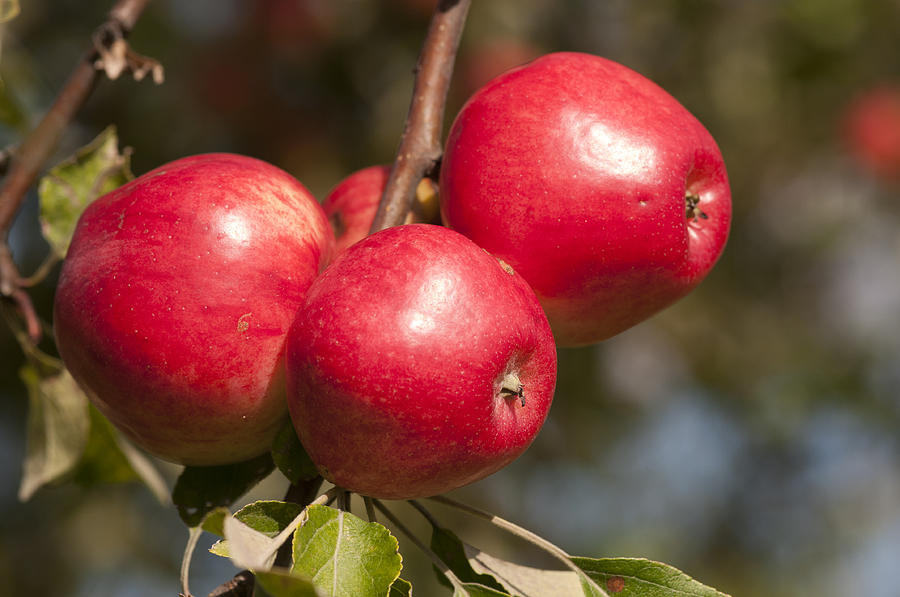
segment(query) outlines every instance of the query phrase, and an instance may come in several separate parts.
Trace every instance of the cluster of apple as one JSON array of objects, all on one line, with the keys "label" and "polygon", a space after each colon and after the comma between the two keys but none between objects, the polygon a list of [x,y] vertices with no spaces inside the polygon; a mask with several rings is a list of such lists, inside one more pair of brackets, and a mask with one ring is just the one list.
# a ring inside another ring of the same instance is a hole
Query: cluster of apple
[{"label": "cluster of apple", "polygon": [[724,246],[730,223],[730,194],[721,154],[706,129],[666,92],[634,71],[594,55],[554,53],[499,76],[474,94],[457,116],[448,137],[440,178],[440,211],[444,225],[406,224],[366,236],[386,179],[385,167],[365,169],[339,184],[321,206],[300,183],[276,167],[251,158],[227,154],[194,155],[157,168],[92,203],[82,215],[60,277],[54,312],[57,343],[67,366],[100,410],[139,445],[162,458],[190,465],[222,464],[248,459],[266,451],[287,410],[306,449],[324,477],[345,488],[373,497],[406,498],[437,494],[480,479],[511,462],[532,442],[548,414],[556,380],[556,347],[595,343],[630,327],[689,292],[710,270]]}]

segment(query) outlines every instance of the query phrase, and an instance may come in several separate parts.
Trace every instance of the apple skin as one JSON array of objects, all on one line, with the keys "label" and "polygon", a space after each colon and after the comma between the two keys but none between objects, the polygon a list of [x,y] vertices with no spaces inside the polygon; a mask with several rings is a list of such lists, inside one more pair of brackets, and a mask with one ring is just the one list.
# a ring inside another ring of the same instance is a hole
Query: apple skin
[{"label": "apple skin", "polygon": [[72,374],[104,416],[139,445],[163,459],[188,465],[215,465],[245,460],[265,452],[286,413],[283,359],[285,336],[310,284],[331,254],[334,240],[323,211],[306,188],[285,172],[260,160],[231,154],[206,154],[176,160],[143,175],[92,203],[80,217],[60,278],[54,303],[55,333],[60,354]]},{"label": "apple skin", "polygon": [[[391,171],[391,165],[375,165],[354,172],[338,183],[328,194],[322,203],[323,210],[331,223],[336,237],[336,254],[342,253],[345,249],[368,235]],[[405,223],[439,223],[440,219],[436,183],[425,177],[417,186],[416,197],[407,216]]]},{"label": "apple skin", "polygon": [[862,91],[851,103],[847,109],[843,122],[845,142],[856,159],[873,174],[885,180],[900,181],[900,86],[885,83]]},{"label": "apple skin", "polygon": [[372,223],[384,188],[388,179],[391,167],[387,165],[375,165],[356,171],[339,182],[327,195],[322,203],[322,207],[332,226],[336,237],[335,254],[343,252],[346,248],[368,235]]},{"label": "apple skin", "polygon": [[[511,269],[461,235],[441,226],[414,224],[385,229],[353,245],[314,282],[287,338],[288,403],[296,431],[324,478],[344,488],[364,495],[390,499],[406,499],[438,494],[475,481],[497,471],[522,453],[538,433],[551,405],[556,373],[556,352],[548,322],[528,284]],[[508,373],[515,373],[523,386],[524,406],[518,395],[503,393],[500,385]]]},{"label": "apple skin", "polygon": [[[578,346],[604,340],[638,323],[688,293],[706,276],[723,250],[730,228],[731,198],[724,162],[716,143],[701,123],[664,90],[635,71],[600,57],[577,53],[554,53],[500,75],[477,92],[460,110],[448,135],[441,173],[441,206],[444,222],[509,264],[531,284],[546,311],[559,346]],[[687,192],[699,197],[698,212],[687,218]]]}]

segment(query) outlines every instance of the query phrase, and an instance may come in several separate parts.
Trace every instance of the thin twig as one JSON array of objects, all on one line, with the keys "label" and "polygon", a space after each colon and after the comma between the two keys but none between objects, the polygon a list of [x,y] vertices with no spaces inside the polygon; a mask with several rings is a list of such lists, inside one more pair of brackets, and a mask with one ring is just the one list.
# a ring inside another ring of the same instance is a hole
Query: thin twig
[{"label": "thin twig", "polygon": [[[20,275],[8,246],[9,231],[28,189],[32,186],[42,168],[57,146],[63,132],[86,101],[99,77],[94,64],[98,53],[93,41],[87,52],[80,60],[54,102],[39,124],[30,132],[15,152],[0,191],[0,296],[14,301],[24,319],[33,341],[37,342],[40,337],[40,325],[37,321],[33,306],[27,293],[18,292]],[[149,0],[118,0],[109,12],[108,20],[99,28],[118,32],[122,38],[131,31]]]},{"label": "thin twig", "polygon": [[585,582],[598,591],[601,596],[608,597],[606,592],[582,570],[572,560],[568,553],[558,546],[530,531],[513,523],[493,514],[445,496],[440,495],[427,498],[432,501],[446,505],[483,519],[504,530],[542,549],[559,560],[578,575]]},{"label": "thin twig", "polygon": [[391,523],[394,527],[402,533],[424,553],[445,576],[455,588],[461,591],[463,590],[463,585],[459,578],[455,575],[445,563],[407,527],[389,510],[378,500],[374,499],[373,504]]},{"label": "thin twig", "polygon": [[456,54],[471,0],[440,0],[435,8],[426,38],[417,64],[413,95],[397,154],[370,231],[374,232],[403,223],[411,207],[418,183],[426,173],[432,170],[442,155],[442,131],[446,99],[452,75]]},{"label": "thin twig", "polygon": [[409,500],[407,502],[420,512],[433,527],[442,528],[442,527],[436,519],[421,503],[416,500]]},{"label": "thin twig", "polygon": [[59,255],[54,251],[50,251],[42,262],[32,274],[26,277],[20,277],[18,284],[20,288],[31,288],[39,284],[46,279],[60,260]]}]

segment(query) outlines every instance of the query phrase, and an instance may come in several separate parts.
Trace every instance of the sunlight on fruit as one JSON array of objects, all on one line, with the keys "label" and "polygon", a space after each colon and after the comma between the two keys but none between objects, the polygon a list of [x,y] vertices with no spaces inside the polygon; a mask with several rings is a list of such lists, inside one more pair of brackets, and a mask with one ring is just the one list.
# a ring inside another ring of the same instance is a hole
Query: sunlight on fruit
[{"label": "sunlight on fruit", "polygon": [[[586,52],[616,61],[655,81],[699,119],[721,147],[732,189],[734,216],[728,243],[714,270],[692,293],[650,319],[593,347],[559,349],[556,393],[546,425],[522,457],[503,471],[451,494],[535,530],[574,554],[644,556],[667,562],[735,597],[896,597],[900,576],[900,219],[896,103],[885,95],[854,116],[860,97],[897,86],[899,5],[895,2],[788,0],[781,2],[629,2],[622,0],[493,0],[473,2],[442,124],[444,133],[473,91],[501,71],[537,56],[560,51]],[[258,157],[300,178],[320,201],[339,180],[360,168],[391,162],[403,131],[419,51],[435,0],[314,0],[151,2],[128,41],[166,67],[165,84],[100,81],[47,166],[57,163],[114,122],[137,175],[181,157],[215,151]],[[15,338],[4,327],[0,337],[0,507],[0,572],[9,595],[175,595],[186,530],[173,506],[160,504],[138,483],[94,485],[84,477],[41,489],[25,504],[15,496],[23,468],[28,399],[18,373],[25,362]],[[18,147],[25,128],[38,123],[114,2],[0,1],[0,10],[20,4],[17,16],[4,24],[0,97],[0,147]],[[667,158],[637,135],[627,141],[601,122],[592,122],[571,140],[572,155],[617,177],[652,176]],[[542,555],[451,510],[434,510],[441,521],[490,554],[545,566]],[[48,250],[40,235],[36,193],[31,192],[9,236],[13,255],[24,276],[36,271]],[[217,538],[205,532],[192,565],[192,591],[204,596],[239,571],[227,560],[205,552]],[[429,559],[401,536],[404,571],[418,595],[442,595]],[[203,222],[236,250],[263,233],[225,208]],[[60,266],[28,292],[48,325]],[[425,335],[435,328],[440,301],[434,307],[404,312],[409,331]],[[254,330],[262,311],[248,308],[228,315],[227,332]],[[271,474],[246,500],[283,496],[287,482]],[[545,182],[550,173],[538,166],[507,177],[514,192],[527,176]],[[452,293],[452,281],[437,279],[421,293],[438,298]],[[412,510],[406,522],[427,542],[430,526]],[[543,230],[512,240],[532,250],[550,233]],[[180,468],[161,464],[165,481],[173,486]],[[53,354],[53,330],[47,325],[43,347]],[[163,261],[172,255],[154,248],[146,257]],[[278,256],[285,246],[273,244],[262,252]],[[352,505],[364,517],[362,499]]]}]

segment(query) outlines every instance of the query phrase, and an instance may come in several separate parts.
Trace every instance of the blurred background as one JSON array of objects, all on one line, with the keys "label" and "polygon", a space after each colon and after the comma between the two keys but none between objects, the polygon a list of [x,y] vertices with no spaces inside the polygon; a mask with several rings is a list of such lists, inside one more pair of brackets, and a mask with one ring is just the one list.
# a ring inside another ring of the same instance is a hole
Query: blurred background
[{"label": "blurred background", "polygon": [[[592,52],[623,63],[661,84],[701,120],[720,143],[731,177],[735,217],[729,244],[713,273],[692,295],[646,322],[598,346],[561,351],[558,387],[549,422],[530,450],[512,466],[455,494],[543,534],[571,553],[589,556],[641,556],[664,561],[735,597],[843,596],[896,597],[900,592],[900,268],[900,94],[900,3],[895,0],[682,0],[474,0],[462,44],[448,110],[448,123],[469,94],[495,74],[543,53],[562,50]],[[122,144],[133,148],[133,169],[138,174],[178,157],[206,151],[235,151],[268,160],[297,176],[321,199],[342,176],[364,166],[392,161],[408,106],[413,68],[434,2],[429,0],[155,0],[130,36],[134,48],[163,62],[166,82],[103,81],[64,137],[57,162],[114,123]],[[46,487],[25,504],[15,497],[25,448],[26,392],[16,373],[24,358],[5,327],[0,339],[0,595],[176,595],[179,565],[187,534],[173,507],[161,505],[140,485]],[[0,66],[4,98],[0,145],[16,143],[47,109],[112,0],[22,0],[22,14],[4,28]],[[540,563],[538,554],[480,524],[436,507],[435,514],[472,544],[523,563]],[[21,271],[32,272],[47,253],[37,225],[36,195],[32,192],[17,221],[11,241]],[[192,590],[202,596],[238,571],[227,561],[205,553],[206,537],[195,559]],[[406,569],[418,595],[439,594],[427,560],[402,540]],[[32,292],[41,314],[49,318],[53,276]],[[255,495],[280,499],[284,484],[272,478]],[[170,482],[179,471],[161,464]]]}]

